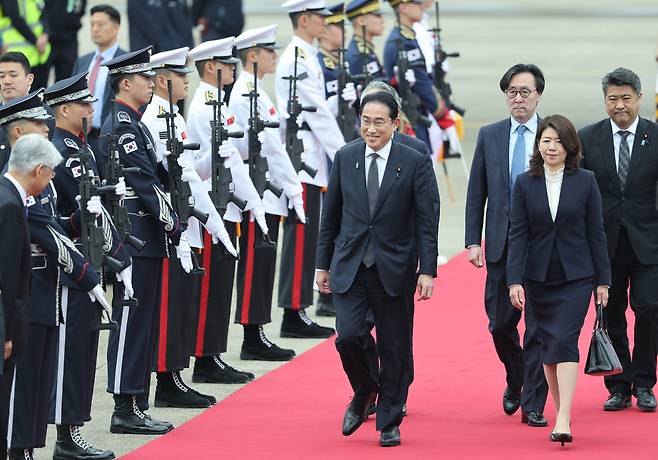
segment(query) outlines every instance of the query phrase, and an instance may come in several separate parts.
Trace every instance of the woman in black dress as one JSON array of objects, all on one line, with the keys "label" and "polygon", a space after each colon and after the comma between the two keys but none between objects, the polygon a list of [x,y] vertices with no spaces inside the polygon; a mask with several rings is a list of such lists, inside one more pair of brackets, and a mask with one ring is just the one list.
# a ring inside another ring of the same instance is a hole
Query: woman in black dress
[{"label": "woman in black dress", "polygon": [[553,115],[543,119],[538,127],[533,153],[528,171],[517,178],[513,192],[507,273],[511,303],[521,311],[526,304],[535,317],[539,336],[542,342],[542,356],[546,378],[557,410],[555,425],[550,437],[553,442],[572,442],[570,412],[577,378],[579,357],[578,339],[594,289],[597,303],[607,304],[610,279],[610,268],[603,225],[601,197],[593,173],[579,168],[581,145],[574,126],[568,119],[560,115]]}]

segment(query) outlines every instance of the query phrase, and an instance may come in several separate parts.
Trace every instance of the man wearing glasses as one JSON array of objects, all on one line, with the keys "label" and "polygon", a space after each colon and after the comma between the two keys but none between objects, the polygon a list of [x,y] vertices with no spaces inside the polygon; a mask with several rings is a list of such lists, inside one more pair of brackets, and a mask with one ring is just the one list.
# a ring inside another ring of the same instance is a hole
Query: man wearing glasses
[{"label": "man wearing glasses", "polygon": [[[500,85],[511,117],[481,128],[477,140],[468,186],[465,221],[465,245],[468,250],[469,261],[477,268],[482,268],[486,264],[485,306],[496,351],[506,370],[507,386],[503,395],[503,411],[510,416],[522,407],[522,423],[540,427],[547,426],[547,420],[542,416],[547,394],[547,387],[540,358],[540,343],[536,335],[536,326],[530,310],[526,308],[523,347],[520,346],[518,328],[521,312],[513,308],[509,299],[506,272],[508,248],[508,232],[510,217],[510,197],[516,177],[526,170],[532,151],[539,118],[535,112],[544,89],[544,76],[539,68],[531,64],[518,64],[511,67],[501,78]],[[486,226],[485,232],[486,254],[482,250],[481,241],[486,205]]]}]

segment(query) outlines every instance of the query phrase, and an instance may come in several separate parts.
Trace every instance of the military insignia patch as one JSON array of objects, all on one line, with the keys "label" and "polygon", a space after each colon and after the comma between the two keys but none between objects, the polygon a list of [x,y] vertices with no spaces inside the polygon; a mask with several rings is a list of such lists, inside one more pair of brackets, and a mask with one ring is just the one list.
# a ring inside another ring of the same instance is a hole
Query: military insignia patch
[{"label": "military insignia patch", "polygon": [[371,61],[373,62],[368,63],[366,67],[368,71],[369,74],[373,74],[377,73],[380,69],[378,63],[375,61]]},{"label": "military insignia patch", "polygon": [[79,159],[70,157],[66,160],[65,165],[66,168],[69,168],[74,178],[78,178],[82,176],[82,167],[81,167]]},{"label": "military insignia patch", "polygon": [[206,102],[214,101],[216,100],[214,95],[212,91],[206,91],[205,94],[205,98]]},{"label": "military insignia patch", "polygon": [[232,116],[226,120],[226,124],[228,125],[232,125],[235,121],[235,116]]},{"label": "military insignia patch", "polygon": [[30,207],[37,203],[36,202],[35,198],[32,196],[28,196],[26,199],[26,206],[29,207]]},{"label": "military insignia patch", "polygon": [[130,115],[127,112],[123,111],[119,111],[117,114],[117,118],[119,122],[130,123],[131,121]]},{"label": "military insignia patch", "polygon": [[248,92],[253,92],[255,89],[255,87],[253,83],[251,82],[247,82],[247,88]]},{"label": "military insignia patch", "polygon": [[421,52],[420,49],[416,48],[411,50],[407,51],[407,56],[409,61],[415,61],[420,59],[423,57]]},{"label": "military insignia patch", "polygon": [[126,154],[139,150],[135,141],[132,141],[124,145],[123,146],[124,150]]},{"label": "military insignia patch", "polygon": [[337,90],[338,83],[337,80],[332,80],[334,81],[327,82],[326,85],[326,91],[329,93],[336,92]]},{"label": "military insignia patch", "polygon": [[64,141],[65,145],[71,148],[78,150],[79,148],[75,141],[69,138],[65,138]]},{"label": "military insignia patch", "polygon": [[335,69],[336,66],[332,58],[328,56],[324,56],[323,59],[324,65],[329,69]]},{"label": "military insignia patch", "polygon": [[130,133],[126,133],[121,136],[120,137],[118,141],[119,144],[123,144],[123,142],[127,139],[135,139],[135,135]]},{"label": "military insignia patch", "polygon": [[298,49],[298,57],[301,59],[305,59],[306,57],[305,51],[303,49],[299,48]]},{"label": "military insignia patch", "polygon": [[159,106],[159,115],[163,115],[167,113],[165,107],[161,106]]},{"label": "military insignia patch", "polygon": [[405,27],[403,27],[400,32],[401,35],[405,38],[411,40],[415,39],[415,34],[413,30],[409,28]]},{"label": "military insignia patch", "polygon": [[276,114],[276,110],[274,106],[270,107],[269,111],[270,115],[274,115]]}]

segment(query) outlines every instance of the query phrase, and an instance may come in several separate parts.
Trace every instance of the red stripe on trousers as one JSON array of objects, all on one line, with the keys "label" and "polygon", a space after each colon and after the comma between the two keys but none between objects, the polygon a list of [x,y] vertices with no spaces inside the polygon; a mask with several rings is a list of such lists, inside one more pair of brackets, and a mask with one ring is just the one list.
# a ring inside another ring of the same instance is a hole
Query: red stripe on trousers
[{"label": "red stripe on trousers", "polygon": [[202,357],[205,338],[205,333],[207,314],[209,288],[211,273],[211,257],[212,239],[209,233],[204,231],[204,248],[202,265],[206,272],[205,276],[202,277],[201,294],[195,350],[195,357]]},{"label": "red stripe on trousers", "polygon": [[[304,255],[304,224],[298,223],[296,226],[294,265],[291,299],[291,308],[294,310],[299,310],[300,306],[301,286],[303,269]],[[306,199],[307,185],[303,182],[303,193],[304,206],[306,209]],[[293,214],[293,218],[296,218],[293,209],[288,211]]]},{"label": "red stripe on trousers", "polygon": [[254,245],[255,241],[255,222],[251,220],[248,224],[247,257],[244,277],[244,283],[243,298],[241,316],[241,324],[249,324],[249,319],[250,303],[253,275],[254,253],[255,249]]},{"label": "red stripe on trousers", "polygon": [[169,262],[166,257],[163,261],[162,288],[160,311],[158,355],[158,361],[157,366],[158,372],[163,372],[167,371],[166,356],[167,358],[167,344],[168,310],[168,270]]}]

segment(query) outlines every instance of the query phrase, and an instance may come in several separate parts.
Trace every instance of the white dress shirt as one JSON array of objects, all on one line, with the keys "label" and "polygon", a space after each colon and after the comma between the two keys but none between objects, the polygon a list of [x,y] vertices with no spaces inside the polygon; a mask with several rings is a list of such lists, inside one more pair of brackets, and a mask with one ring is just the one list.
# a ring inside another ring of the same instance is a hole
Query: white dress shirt
[{"label": "white dress shirt", "polygon": [[[377,155],[376,159],[378,171],[378,180],[380,187],[385,172],[388,159],[392,145],[392,138],[378,151],[376,151]],[[365,152],[364,171],[365,176],[367,185],[368,173],[372,159],[370,155],[376,152],[366,144]]]},{"label": "white dress shirt", "polygon": [[[617,169],[619,165],[619,153],[621,142],[621,136],[618,132],[624,130],[617,125],[616,125],[612,119],[610,119],[611,124],[612,128],[615,162]],[[632,155],[632,149],[637,128],[639,121],[639,115],[635,120],[625,131],[627,131],[631,134],[627,134],[626,141],[628,143],[629,151],[630,155]]]},{"label": "white dress shirt", "polygon": [[104,120],[101,119],[102,115],[104,96],[108,74],[108,68],[102,64],[112,59],[114,56],[118,48],[118,42],[102,52],[96,50],[87,70],[89,71],[88,79],[91,74],[95,62],[100,53],[101,59],[101,65],[98,71],[94,91],[94,97],[98,99],[96,102],[92,103],[94,110],[92,123],[92,127],[100,129]]},{"label": "white dress shirt", "polygon": [[7,172],[7,173],[4,174],[5,177],[10,180],[10,181],[18,191],[24,205],[27,206],[27,194],[25,190],[22,186],[12,175]]},{"label": "white dress shirt", "polygon": [[[524,124],[528,130],[524,135],[525,147],[525,170],[527,170],[529,165],[529,160],[533,152],[535,136],[536,136],[538,124],[538,116],[536,113]],[[511,123],[509,143],[508,166],[511,175],[512,161],[514,149],[518,135],[516,131],[518,127],[521,123],[511,117]]]},{"label": "white dress shirt", "polygon": [[564,169],[563,165],[558,171],[552,171],[544,164],[544,172],[548,202],[552,220],[555,221],[559,205],[561,189],[563,181]]}]

